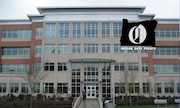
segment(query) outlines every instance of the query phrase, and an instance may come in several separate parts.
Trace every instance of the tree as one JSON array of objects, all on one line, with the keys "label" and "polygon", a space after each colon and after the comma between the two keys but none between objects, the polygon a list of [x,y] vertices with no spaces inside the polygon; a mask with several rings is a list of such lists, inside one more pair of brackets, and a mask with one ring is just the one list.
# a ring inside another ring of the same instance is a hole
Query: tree
[{"label": "tree", "polygon": [[46,74],[42,71],[43,67],[44,66],[40,66],[40,69],[38,70],[34,70],[34,64],[31,60],[30,67],[25,75],[21,77],[28,83],[28,86],[29,84],[31,98],[30,99],[30,108],[32,108],[33,97],[35,86],[36,88],[36,85],[40,83],[47,75],[48,74]]}]

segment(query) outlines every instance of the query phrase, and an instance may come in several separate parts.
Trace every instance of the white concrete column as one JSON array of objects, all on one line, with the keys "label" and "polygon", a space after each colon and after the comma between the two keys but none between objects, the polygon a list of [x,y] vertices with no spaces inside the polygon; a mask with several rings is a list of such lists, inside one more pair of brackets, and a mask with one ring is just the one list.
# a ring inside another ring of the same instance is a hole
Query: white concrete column
[{"label": "white concrete column", "polygon": [[115,103],[115,86],[114,81],[115,83],[114,79],[115,81],[114,77],[115,79],[114,74],[115,74],[114,71],[114,62],[111,62],[111,95],[112,93],[111,97],[114,105]]}]

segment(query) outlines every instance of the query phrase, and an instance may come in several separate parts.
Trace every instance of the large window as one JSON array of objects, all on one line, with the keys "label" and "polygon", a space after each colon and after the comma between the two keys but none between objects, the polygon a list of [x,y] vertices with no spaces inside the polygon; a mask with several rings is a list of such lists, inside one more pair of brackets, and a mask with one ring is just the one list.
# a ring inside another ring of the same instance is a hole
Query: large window
[{"label": "large window", "polygon": [[11,93],[18,93],[19,91],[19,84],[17,83],[10,83],[10,87]]},{"label": "large window", "polygon": [[36,83],[34,86],[34,90],[33,88],[34,92],[35,93],[40,93],[40,83]]},{"label": "large window", "polygon": [[35,48],[35,53],[37,54],[41,54],[42,49],[42,45],[36,45]]},{"label": "large window", "polygon": [[121,50],[121,48],[120,44],[114,44],[114,53],[123,53],[124,51],[125,50]]},{"label": "large window", "polygon": [[162,93],[162,83],[155,83],[155,93]]},{"label": "large window", "polygon": [[139,83],[129,83],[129,92],[132,93],[139,93]]},{"label": "large window", "polygon": [[34,66],[34,72],[39,72],[41,69],[41,63],[35,63]]},{"label": "large window", "polygon": [[56,24],[55,23],[49,24],[51,23],[47,24],[46,25],[46,32],[45,37],[48,38],[55,38],[56,36]]},{"label": "large window", "polygon": [[115,83],[115,93],[125,93],[125,83]]},{"label": "large window", "polygon": [[58,63],[58,71],[67,71],[68,69],[68,63]]},{"label": "large window", "polygon": [[58,83],[57,86],[57,93],[68,93],[68,83]]},{"label": "large window", "polygon": [[148,72],[148,67],[149,67],[148,63],[144,62],[142,64],[142,72]]},{"label": "large window", "polygon": [[98,44],[84,44],[84,53],[98,53]]},{"label": "large window", "polygon": [[102,34],[101,32],[103,38],[111,37],[110,36],[110,24],[106,22],[107,23],[102,23],[101,25],[101,29],[102,31],[101,30]]},{"label": "large window", "polygon": [[41,28],[36,28],[36,35],[37,37],[42,36],[42,33],[43,29]]},{"label": "large window", "polygon": [[177,83],[177,92],[180,93],[180,83]]},{"label": "large window", "polygon": [[32,31],[30,30],[4,30],[3,33],[2,38],[18,38],[16,39],[25,38],[31,38],[32,34]]},{"label": "large window", "polygon": [[128,70],[133,71],[138,71],[139,69],[138,65],[140,64],[137,62],[129,62],[128,65]]},{"label": "large window", "polygon": [[54,83],[44,83],[45,88],[44,86],[45,90],[45,93],[54,93]]},{"label": "large window", "polygon": [[110,44],[102,44],[102,53],[110,53]]},{"label": "large window", "polygon": [[160,56],[165,55],[170,55],[174,56],[175,55],[179,55],[180,53],[179,46],[169,47],[159,46],[161,47],[156,47],[156,50],[153,51],[154,55],[162,55]]},{"label": "large window", "polygon": [[113,33],[114,37],[119,38],[121,37],[122,31],[122,23],[116,22],[117,23],[113,23]]},{"label": "large window", "polygon": [[124,71],[125,70],[125,66],[124,62],[115,62],[114,69],[116,71]]},{"label": "large window", "polygon": [[12,73],[10,72],[15,73],[25,73],[29,71],[29,65],[27,64],[2,64],[1,67],[2,70],[0,71],[3,73]]},{"label": "large window", "polygon": [[7,84],[5,83],[0,83],[0,93],[6,93]]},{"label": "large window", "polygon": [[13,47],[11,48],[6,47],[2,48],[2,55],[5,56],[29,56],[30,54],[30,48],[28,47]]},{"label": "large window", "polygon": [[80,53],[81,49],[81,45],[79,44],[72,44],[72,53],[77,53],[75,54]]},{"label": "large window", "polygon": [[84,23],[84,37],[89,38],[93,38],[98,37],[98,23],[94,22],[90,22],[88,23]]},{"label": "large window", "polygon": [[150,87],[150,83],[143,83],[143,93],[149,93]]},{"label": "large window", "polygon": [[44,63],[44,71],[54,71],[54,63]]},{"label": "large window", "polygon": [[67,44],[59,44],[58,47],[58,53],[63,54],[68,54],[69,52],[69,45]]},{"label": "large window", "polygon": [[28,93],[28,83],[22,83],[21,88],[21,93]]},{"label": "large window", "polygon": [[45,46],[45,54],[51,54],[55,53],[55,44],[45,44],[44,48]]},{"label": "large window", "polygon": [[60,23],[59,26],[59,37],[61,38],[65,38],[69,37],[69,23]]},{"label": "large window", "polygon": [[154,64],[154,72],[157,73],[176,73],[180,72],[180,68],[179,64]]},{"label": "large window", "polygon": [[173,93],[174,91],[174,83],[164,83],[165,94],[166,93]]},{"label": "large window", "polygon": [[72,27],[73,31],[72,36],[74,38],[80,38],[81,36],[81,23],[73,23],[73,29]]},{"label": "large window", "polygon": [[155,30],[156,34],[156,37],[161,38],[179,38],[179,30],[177,29],[157,29]]}]

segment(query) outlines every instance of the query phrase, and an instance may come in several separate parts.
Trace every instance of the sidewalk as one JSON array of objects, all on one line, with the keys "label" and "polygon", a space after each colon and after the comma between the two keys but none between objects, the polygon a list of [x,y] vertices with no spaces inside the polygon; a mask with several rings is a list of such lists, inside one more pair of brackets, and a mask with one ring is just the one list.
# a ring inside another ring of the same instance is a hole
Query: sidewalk
[{"label": "sidewalk", "polygon": [[83,100],[78,108],[99,108],[99,104],[97,99],[85,99],[87,100]]}]

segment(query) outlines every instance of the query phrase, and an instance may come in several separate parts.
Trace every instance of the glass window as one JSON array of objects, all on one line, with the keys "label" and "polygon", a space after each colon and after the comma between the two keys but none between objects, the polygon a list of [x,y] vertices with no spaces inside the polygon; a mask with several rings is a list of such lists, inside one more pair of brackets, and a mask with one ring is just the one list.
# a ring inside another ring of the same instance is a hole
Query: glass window
[{"label": "glass window", "polygon": [[150,85],[149,83],[143,83],[143,93],[149,93]]},{"label": "glass window", "polygon": [[58,53],[63,54],[68,54],[69,52],[69,45],[67,44],[59,44],[58,47]]},{"label": "glass window", "polygon": [[10,87],[11,93],[18,93],[19,91],[19,84],[17,83],[10,83]]},{"label": "glass window", "polygon": [[5,83],[0,83],[0,93],[6,93],[7,84]]},{"label": "glass window", "polygon": [[24,38],[31,38],[32,34],[32,31],[30,30],[3,30],[3,34],[2,38],[19,38],[17,39]]},{"label": "glass window", "polygon": [[72,44],[72,53],[77,53],[75,54],[80,53],[81,47],[81,45],[79,44]]},{"label": "glass window", "polygon": [[94,22],[89,22],[87,23],[88,22],[84,23],[84,37],[89,38],[94,38],[98,37],[98,23]]},{"label": "glass window", "polygon": [[178,33],[179,35],[179,30],[177,29],[157,29],[155,30],[156,34],[155,34],[157,38],[178,38],[179,37]]},{"label": "glass window", "polygon": [[114,44],[114,53],[124,53],[124,50],[121,50],[121,45],[119,44]]},{"label": "glass window", "polygon": [[98,53],[98,44],[84,44],[84,53]]},{"label": "glass window", "polygon": [[44,63],[44,71],[54,71],[54,63]]},{"label": "glass window", "polygon": [[142,63],[142,72],[148,72],[148,67],[149,67],[148,63],[144,63],[146,62]]},{"label": "glass window", "polygon": [[115,63],[114,67],[115,71],[124,71],[125,70],[125,66],[124,62],[115,62]]},{"label": "glass window", "polygon": [[[14,73],[25,73],[29,71],[29,65],[27,64],[2,64],[1,67],[1,72],[4,73],[12,73],[10,72]],[[11,70],[12,71],[10,71],[10,70]]]},{"label": "glass window", "polygon": [[5,56],[29,56],[30,54],[30,48],[28,47],[21,47],[23,48],[19,47],[3,47],[2,50],[2,55]]},{"label": "glass window", "polygon": [[68,69],[68,63],[58,63],[58,71],[67,71]]},{"label": "glass window", "polygon": [[55,53],[55,44],[45,44],[44,48],[45,46],[45,54],[51,54]]},{"label": "glass window", "polygon": [[60,23],[59,26],[59,37],[61,38],[65,38],[69,37],[69,23]]},{"label": "glass window", "polygon": [[125,83],[115,83],[115,93],[125,93]]},{"label": "glass window", "polygon": [[34,71],[36,72],[40,72],[41,68],[41,63],[35,63],[34,66]]},{"label": "glass window", "polygon": [[34,86],[34,93],[40,93],[40,83],[36,83]]},{"label": "glass window", "polygon": [[21,93],[28,93],[28,83],[22,83],[21,88]]},{"label": "glass window", "polygon": [[180,83],[177,83],[177,92],[180,93]]},{"label": "glass window", "polygon": [[48,38],[55,38],[56,36],[56,24],[54,23],[49,24],[51,23],[47,24],[46,24],[45,37]]},{"label": "glass window", "polygon": [[138,71],[139,69],[138,64],[139,66],[138,62],[129,62],[128,65],[128,70],[133,71]]},{"label": "glass window", "polygon": [[118,22],[114,23],[113,24],[113,34],[115,38],[120,38],[122,33],[122,23]]},{"label": "glass window", "polygon": [[68,93],[68,83],[58,83],[57,86],[57,93]]},{"label": "glass window", "polygon": [[40,45],[36,45],[35,48],[35,53],[37,54],[41,54],[42,48],[42,46]]},{"label": "glass window", "polygon": [[42,36],[42,33],[43,29],[41,28],[36,28],[36,35],[37,37]]},{"label": "glass window", "polygon": [[138,50],[135,50],[133,46],[131,46],[132,48],[133,49],[129,49],[128,52],[129,53],[138,53]]},{"label": "glass window", "polygon": [[102,53],[110,53],[110,44],[102,44]]},{"label": "glass window", "polygon": [[180,72],[180,68],[179,64],[154,64],[154,72],[157,73],[179,73]]},{"label": "glass window", "polygon": [[45,90],[45,93],[54,93],[54,83],[44,83],[45,88],[44,86]]},{"label": "glass window", "polygon": [[106,22],[105,22],[101,24],[101,28],[102,32],[101,30],[102,34],[102,37],[105,38],[110,37],[110,24]]},{"label": "glass window", "polygon": [[167,47],[161,46],[155,48],[157,49],[153,51],[153,54],[156,55],[170,55],[174,56],[175,55],[179,55],[180,53],[179,47],[175,46],[168,47],[166,46]]},{"label": "glass window", "polygon": [[155,83],[155,92],[158,93],[162,93],[162,83]]},{"label": "glass window", "polygon": [[165,94],[166,93],[173,93],[174,91],[174,83],[164,83]]},{"label": "glass window", "polygon": [[80,38],[81,36],[81,23],[73,23],[73,29],[72,27],[73,31],[72,36],[74,38]]}]

